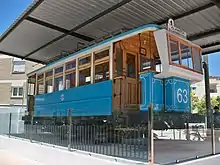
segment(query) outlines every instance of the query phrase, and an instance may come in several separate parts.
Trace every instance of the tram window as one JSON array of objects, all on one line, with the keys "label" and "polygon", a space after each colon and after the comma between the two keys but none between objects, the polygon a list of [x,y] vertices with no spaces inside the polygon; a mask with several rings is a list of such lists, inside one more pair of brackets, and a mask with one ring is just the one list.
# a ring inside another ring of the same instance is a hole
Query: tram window
[{"label": "tram window", "polygon": [[45,74],[42,74],[38,75],[38,80],[43,79],[44,75]]},{"label": "tram window", "polygon": [[200,53],[198,50],[199,49],[193,48],[194,60],[194,70],[201,72],[202,72],[201,62],[201,58]]},{"label": "tram window", "polygon": [[79,60],[79,65],[90,64],[91,62],[91,56],[87,56],[87,57],[80,59]]},{"label": "tram window", "polygon": [[151,69],[151,62],[146,56],[142,56],[141,54],[140,59],[140,72],[143,72],[147,70]]},{"label": "tram window", "polygon": [[64,69],[68,70],[76,67],[76,60],[72,60],[74,61],[69,62],[66,64],[66,68]]},{"label": "tram window", "polygon": [[75,87],[75,72],[73,72],[71,73],[66,75],[66,89],[68,89],[74,87]]},{"label": "tram window", "polygon": [[192,56],[192,51],[191,47],[188,46],[183,44],[180,44],[181,53],[182,61],[182,65],[183,65],[191,69],[193,69]]},{"label": "tram window", "polygon": [[109,80],[109,62],[106,62],[95,66],[95,83],[107,80]]},{"label": "tram window", "polygon": [[58,68],[55,69],[55,74],[63,72],[63,67],[60,67]]},{"label": "tram window", "polygon": [[123,50],[120,48],[116,48],[116,57],[115,61],[116,65],[115,72],[116,76],[122,76],[123,74]]},{"label": "tram window", "polygon": [[104,58],[104,57],[108,57],[109,55],[109,50],[108,49],[95,54],[95,60],[98,60]]},{"label": "tram window", "polygon": [[86,68],[88,69],[84,69],[80,71],[79,72],[79,86],[90,84],[91,80],[91,68]]},{"label": "tram window", "polygon": [[180,55],[179,51],[178,42],[173,40],[171,40],[169,41],[170,49],[171,52],[170,53],[172,63],[179,64],[180,64]]},{"label": "tram window", "polygon": [[39,95],[40,94],[44,94],[44,86],[43,81],[38,81],[37,86],[37,94]]},{"label": "tram window", "polygon": [[56,77],[54,80],[54,84],[55,88],[54,89],[55,91],[59,91],[63,90],[63,76],[59,76],[61,77]]},{"label": "tram window", "polygon": [[46,77],[52,76],[53,75],[53,71],[52,70],[47,72],[46,73]]},{"label": "tram window", "polygon": [[46,80],[45,83],[45,88],[46,86],[45,91],[46,89],[45,93],[52,93],[53,92],[53,88],[52,79],[48,79],[50,80]]},{"label": "tram window", "polygon": [[135,57],[136,56],[129,53],[127,53],[127,77],[134,78],[136,78],[136,67],[135,62],[136,64],[135,60],[136,62]]}]

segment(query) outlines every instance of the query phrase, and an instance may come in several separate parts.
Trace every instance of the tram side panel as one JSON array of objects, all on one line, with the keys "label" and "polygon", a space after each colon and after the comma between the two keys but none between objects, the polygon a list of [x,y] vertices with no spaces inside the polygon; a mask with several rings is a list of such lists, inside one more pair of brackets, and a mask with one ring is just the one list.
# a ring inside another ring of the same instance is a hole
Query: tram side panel
[{"label": "tram side panel", "polygon": [[86,85],[84,86],[73,88],[66,90],[59,91],[47,94],[37,95],[35,96],[35,100],[34,113],[35,117],[41,117],[64,116],[68,116],[68,110],[71,109],[72,111],[72,116],[107,116],[112,114],[112,81],[110,80],[108,81],[104,81],[99,83]]}]

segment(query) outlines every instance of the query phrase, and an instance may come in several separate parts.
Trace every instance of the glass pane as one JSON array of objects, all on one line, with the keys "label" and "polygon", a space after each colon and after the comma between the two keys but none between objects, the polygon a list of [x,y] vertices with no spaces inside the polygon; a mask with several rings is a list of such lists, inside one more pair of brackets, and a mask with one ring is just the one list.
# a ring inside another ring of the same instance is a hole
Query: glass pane
[{"label": "glass pane", "polygon": [[91,69],[89,68],[79,71],[79,86],[86,85],[86,84],[90,84],[91,80],[91,76],[90,78],[91,73]]},{"label": "glass pane", "polygon": [[178,46],[178,42],[173,40],[171,40],[169,41],[171,53],[170,56],[171,54],[171,61],[176,64],[180,64],[179,58],[180,58],[179,50]]},{"label": "glass pane", "polygon": [[66,64],[66,70],[68,70],[76,67],[76,60],[73,61]]},{"label": "glass pane", "polygon": [[55,91],[58,91],[63,90],[63,76],[55,78],[55,82],[54,83],[55,87]]},{"label": "glass pane", "polygon": [[25,61],[13,61],[13,72],[25,72]]},{"label": "glass pane", "polygon": [[43,74],[39,74],[41,75],[38,75],[38,80],[41,79],[43,79],[44,75]]},{"label": "glass pane", "polygon": [[123,74],[123,50],[119,48],[116,48],[116,57],[115,61],[116,59],[115,63],[116,61],[116,65],[115,72],[116,76],[122,76]]},{"label": "glass pane", "polygon": [[68,89],[74,87],[75,87],[75,72],[74,72],[72,73],[71,73],[67,75],[66,76],[66,89]]},{"label": "glass pane", "polygon": [[135,78],[136,76],[136,70],[135,59],[135,55],[129,54],[128,52],[127,57],[127,77]]},{"label": "glass pane", "polygon": [[60,67],[58,68],[55,69],[55,74],[63,72],[63,67]]},{"label": "glass pane", "polygon": [[151,61],[144,56],[141,55],[140,58],[140,71],[142,72],[146,70],[151,69]]},{"label": "glass pane", "polygon": [[23,88],[21,86],[19,89],[19,96],[23,96]]},{"label": "glass pane", "polygon": [[43,81],[39,81],[41,82],[38,82],[37,87],[37,94],[43,94],[44,92],[44,88]]},{"label": "glass pane", "polygon": [[14,87],[13,90],[13,96],[17,96],[18,92],[18,88]]},{"label": "glass pane", "polygon": [[46,72],[46,77],[51,76],[53,75],[53,71],[52,70],[48,72]]},{"label": "glass pane", "polygon": [[51,79],[49,80],[48,80],[44,83],[46,83],[46,92],[44,93],[52,93],[53,92],[52,79]]},{"label": "glass pane", "polygon": [[194,69],[197,71],[202,72],[202,65],[201,67],[202,63],[201,65],[201,59],[200,52],[197,50],[199,49],[193,48],[194,56]]},{"label": "glass pane", "polygon": [[180,45],[182,60],[182,65],[183,65],[189,68],[193,69],[192,60],[192,49],[189,47],[183,44]]},{"label": "glass pane", "polygon": [[82,59],[79,60],[79,65],[89,64],[91,61],[91,56],[87,56],[89,57],[86,57]]},{"label": "glass pane", "polygon": [[96,60],[109,56],[109,50],[105,50],[101,52],[95,54],[95,60]]},{"label": "glass pane", "polygon": [[95,66],[95,83],[97,82],[106,81],[104,80],[109,80],[109,62],[105,62],[107,63],[100,64]]}]

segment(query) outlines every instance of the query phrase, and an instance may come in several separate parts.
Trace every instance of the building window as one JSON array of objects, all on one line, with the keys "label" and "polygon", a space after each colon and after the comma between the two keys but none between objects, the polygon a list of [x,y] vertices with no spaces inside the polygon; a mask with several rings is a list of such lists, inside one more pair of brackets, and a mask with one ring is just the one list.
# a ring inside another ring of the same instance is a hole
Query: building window
[{"label": "building window", "polygon": [[23,87],[12,87],[12,97],[23,97]]},{"label": "building window", "polygon": [[217,93],[217,84],[210,84],[210,93]]},{"label": "building window", "polygon": [[177,45],[179,45],[177,41],[173,40],[169,40],[170,49],[171,53],[170,51],[171,59],[172,63],[176,64],[180,64],[180,59],[179,46]]},{"label": "building window", "polygon": [[17,74],[21,73],[25,73],[25,61],[21,60],[13,60],[13,64],[12,73],[19,73]]}]

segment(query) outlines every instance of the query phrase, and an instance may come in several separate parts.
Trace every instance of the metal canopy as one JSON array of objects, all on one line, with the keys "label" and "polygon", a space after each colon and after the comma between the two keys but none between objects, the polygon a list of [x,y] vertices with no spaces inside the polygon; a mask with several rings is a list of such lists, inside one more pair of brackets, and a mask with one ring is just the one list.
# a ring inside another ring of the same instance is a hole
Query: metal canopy
[{"label": "metal canopy", "polygon": [[49,63],[81,48],[90,45],[121,32],[147,24],[152,23],[160,25],[165,27],[169,18],[175,19],[175,25],[188,33],[188,39],[199,45],[203,48],[203,54],[207,54],[216,52],[220,50],[220,0],[138,0],[58,0],[35,0],[30,6],[9,28],[0,38],[0,53],[41,63]]}]

